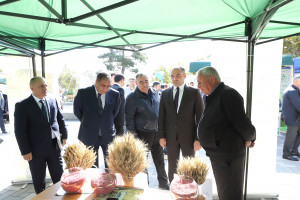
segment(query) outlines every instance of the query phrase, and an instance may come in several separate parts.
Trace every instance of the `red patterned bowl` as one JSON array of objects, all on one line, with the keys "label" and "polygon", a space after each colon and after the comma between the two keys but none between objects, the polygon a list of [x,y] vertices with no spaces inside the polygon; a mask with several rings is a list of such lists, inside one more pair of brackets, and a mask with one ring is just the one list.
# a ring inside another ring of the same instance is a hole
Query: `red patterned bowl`
[{"label": "red patterned bowl", "polygon": [[80,191],[86,180],[86,175],[82,168],[76,167],[68,169],[66,172],[64,172],[61,178],[61,185],[63,189],[67,192],[72,193],[76,193]]},{"label": "red patterned bowl", "polygon": [[115,189],[116,183],[116,178],[115,174],[111,173],[112,172],[108,169],[100,170],[99,171],[92,179],[91,182],[91,186],[96,194],[99,195],[106,195],[113,191]]},{"label": "red patterned bowl", "polygon": [[178,177],[174,177],[173,181],[172,181],[170,186],[170,190],[175,200],[197,200],[198,194],[198,186],[196,182],[190,177],[186,176],[176,176]]}]

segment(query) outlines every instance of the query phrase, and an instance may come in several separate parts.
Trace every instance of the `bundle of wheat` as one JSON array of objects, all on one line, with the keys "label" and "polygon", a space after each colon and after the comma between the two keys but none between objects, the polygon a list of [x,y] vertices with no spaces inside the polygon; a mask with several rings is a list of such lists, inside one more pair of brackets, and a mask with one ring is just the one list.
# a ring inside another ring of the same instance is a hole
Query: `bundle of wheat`
[{"label": "bundle of wheat", "polygon": [[129,181],[135,176],[139,173],[145,170],[148,165],[149,161],[148,162],[147,156],[148,150],[146,144],[142,141],[136,138],[135,138],[133,134],[128,133],[121,136],[117,136],[113,141],[108,147],[108,157],[106,158],[108,166],[114,173],[119,173],[122,175],[124,182]]},{"label": "bundle of wheat", "polygon": [[64,155],[62,156],[64,160],[66,165],[66,169],[72,168],[75,167],[80,167],[84,169],[86,169],[92,167],[96,159],[96,154],[93,150],[92,147],[88,147],[83,144],[83,143],[79,141],[78,143],[75,143],[67,146],[64,151]]},{"label": "bundle of wheat", "polygon": [[177,171],[178,175],[185,175],[193,178],[196,182],[196,183],[200,185],[205,182],[207,174],[208,174],[209,170],[209,168],[207,164],[201,159],[197,157],[186,157],[179,161],[178,160],[178,164]]}]

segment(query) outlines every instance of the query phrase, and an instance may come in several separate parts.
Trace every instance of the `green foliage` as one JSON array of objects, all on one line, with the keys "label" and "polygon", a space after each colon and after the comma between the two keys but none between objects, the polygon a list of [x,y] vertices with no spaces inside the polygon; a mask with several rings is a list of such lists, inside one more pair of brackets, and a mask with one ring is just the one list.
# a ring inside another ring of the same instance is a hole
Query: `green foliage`
[{"label": "green foliage", "polygon": [[300,36],[291,36],[293,37],[289,37],[284,39],[283,48],[283,54],[289,54],[293,56],[291,57],[299,57],[300,55]]},{"label": "green foliage", "polygon": [[[172,66],[166,67],[163,66],[163,65],[159,65],[161,66],[155,70],[154,73],[157,72],[163,71],[164,72],[163,83],[170,84],[171,82],[171,78],[170,71],[172,68]],[[153,76],[152,78],[152,82],[157,81],[159,81],[160,83],[160,81],[157,77]]]},{"label": "green foliage", "polygon": [[58,79],[59,86],[68,94],[70,95],[75,93],[78,89],[79,83],[79,77],[72,71],[69,68],[65,67],[63,72],[60,75]]},{"label": "green foliage", "polygon": [[[124,74],[125,70],[128,69],[132,72],[138,73],[138,69],[134,67],[139,63],[146,63],[147,57],[145,54],[138,52],[129,52],[123,50],[109,49],[109,52],[98,56],[98,58],[104,60],[103,62],[109,71],[121,71],[122,74]],[[133,46],[137,49],[141,49],[143,47],[139,46]]]}]

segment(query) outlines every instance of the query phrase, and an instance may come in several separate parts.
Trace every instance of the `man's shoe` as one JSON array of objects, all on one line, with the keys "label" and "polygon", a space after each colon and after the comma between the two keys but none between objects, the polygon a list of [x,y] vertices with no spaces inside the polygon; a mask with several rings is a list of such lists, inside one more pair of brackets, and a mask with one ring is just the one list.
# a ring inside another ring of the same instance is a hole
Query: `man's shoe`
[{"label": "man's shoe", "polygon": [[0,145],[4,140],[0,138]]},{"label": "man's shoe", "polygon": [[286,156],[286,155],[281,156],[285,159],[293,161],[299,161],[299,159],[298,158],[291,155]]},{"label": "man's shoe", "polygon": [[169,190],[169,184],[162,184],[164,185],[159,184],[159,188],[165,190]]},{"label": "man's shoe", "polygon": [[9,133],[6,131],[2,131],[3,134]]},{"label": "man's shoe", "polygon": [[300,158],[300,153],[298,152],[292,152],[291,155],[294,156],[298,156],[296,157]]}]

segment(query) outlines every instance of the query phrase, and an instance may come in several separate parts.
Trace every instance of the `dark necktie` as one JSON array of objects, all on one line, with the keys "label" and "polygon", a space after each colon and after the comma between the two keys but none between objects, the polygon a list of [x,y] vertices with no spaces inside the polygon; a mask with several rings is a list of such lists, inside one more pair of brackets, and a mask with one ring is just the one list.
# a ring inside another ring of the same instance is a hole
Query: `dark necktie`
[{"label": "dark necktie", "polygon": [[44,103],[43,100],[38,101],[42,104],[42,105],[41,109],[43,114],[46,118],[48,120],[46,108]]},{"label": "dark necktie", "polygon": [[101,94],[98,93],[98,102],[100,109],[100,114],[102,114],[103,110],[102,102],[101,98]]},{"label": "dark necktie", "polygon": [[179,87],[177,87],[176,90],[175,99],[174,97],[174,102],[176,110],[176,112],[178,107],[179,93]]}]

